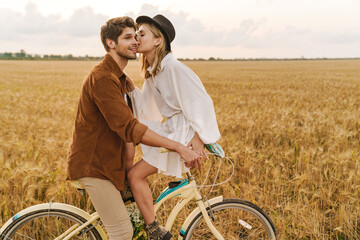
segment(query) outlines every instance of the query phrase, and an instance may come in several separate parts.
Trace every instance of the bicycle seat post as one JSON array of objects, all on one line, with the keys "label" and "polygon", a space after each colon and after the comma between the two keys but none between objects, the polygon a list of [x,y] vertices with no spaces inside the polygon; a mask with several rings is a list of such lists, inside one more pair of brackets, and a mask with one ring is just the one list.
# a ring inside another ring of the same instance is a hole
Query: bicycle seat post
[{"label": "bicycle seat post", "polygon": [[191,174],[189,170],[186,172],[186,173],[188,181],[190,182],[190,181],[194,180],[194,178]]}]

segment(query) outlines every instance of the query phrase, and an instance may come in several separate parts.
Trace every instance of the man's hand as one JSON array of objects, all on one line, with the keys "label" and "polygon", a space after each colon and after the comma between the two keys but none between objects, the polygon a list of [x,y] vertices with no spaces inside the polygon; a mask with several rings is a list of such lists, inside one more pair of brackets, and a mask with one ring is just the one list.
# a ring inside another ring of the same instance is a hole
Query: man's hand
[{"label": "man's hand", "polygon": [[198,167],[200,171],[201,170],[202,158],[202,156],[201,156],[194,151],[187,147],[183,145],[181,145],[181,146],[177,151],[185,162],[185,166],[191,169]]},{"label": "man's hand", "polygon": [[201,166],[202,157],[194,151],[192,150],[188,147],[178,142],[169,139],[160,135],[159,135],[150,129],[148,128],[142,137],[140,142],[143,144],[155,147],[162,147],[168,149],[172,151],[175,151],[180,154],[181,158],[185,160],[185,166],[190,168],[192,169]]}]

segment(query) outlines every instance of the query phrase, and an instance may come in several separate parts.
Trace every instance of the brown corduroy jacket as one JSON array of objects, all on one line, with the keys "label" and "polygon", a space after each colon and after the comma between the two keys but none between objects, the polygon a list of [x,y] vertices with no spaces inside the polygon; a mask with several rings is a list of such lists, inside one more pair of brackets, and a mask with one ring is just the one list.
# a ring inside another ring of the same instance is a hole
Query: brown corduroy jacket
[{"label": "brown corduroy jacket", "polygon": [[115,185],[118,190],[123,190],[125,175],[125,163],[123,160],[124,148],[126,142],[132,142],[137,145],[148,127],[138,122],[134,117],[124,98],[126,92],[125,83],[125,75],[111,56],[107,53],[103,60],[96,66],[91,71],[84,81],[82,87],[75,123],[75,127],[72,140],[69,151],[68,157],[67,180],[75,180],[84,177],[91,177],[110,180]]}]

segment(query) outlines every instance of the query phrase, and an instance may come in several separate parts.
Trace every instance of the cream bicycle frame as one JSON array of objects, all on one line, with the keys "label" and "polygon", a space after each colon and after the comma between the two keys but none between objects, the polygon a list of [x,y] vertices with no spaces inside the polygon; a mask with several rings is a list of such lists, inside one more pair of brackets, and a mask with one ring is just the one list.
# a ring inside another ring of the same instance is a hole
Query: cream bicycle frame
[{"label": "cream bicycle frame", "polygon": [[[97,212],[96,212],[92,214],[88,220],[88,221],[81,225],[80,226],[77,224],[74,225],[61,235],[54,240],[67,240],[79,233],[80,231],[92,223],[98,220],[99,218],[99,216]],[[108,239],[106,235],[104,233],[100,233],[101,236],[103,240],[107,240]]]},{"label": "cream bicycle frame", "polygon": [[[188,170],[187,174],[187,178],[177,181],[171,188],[170,186],[163,190],[154,204],[154,209],[155,215],[164,202],[174,197],[179,197],[180,199],[169,215],[165,224],[165,228],[170,231],[181,209],[192,200],[196,202],[197,206],[187,217],[182,225],[178,239],[182,240],[189,226],[193,221],[195,217],[201,213],[209,229],[216,238],[220,240],[224,240],[224,238],[215,227],[212,222],[208,213],[207,208],[217,203],[223,202],[223,196],[218,196],[204,202],[194,178]],[[25,215],[40,211],[44,212],[56,209],[74,213],[87,221],[81,225],[75,224],[54,240],[68,240],[85,228],[92,224],[92,228],[95,228],[103,240],[107,240],[108,239],[103,229],[97,222],[99,220],[99,216],[97,212],[90,214],[72,205],[60,203],[45,203],[29,207],[19,212],[6,222],[0,230],[0,235],[17,219]],[[71,182],[73,186],[80,190],[84,189],[80,182],[75,180]],[[210,214],[212,217],[211,208],[210,210]]]},{"label": "cream bicycle frame", "polygon": [[[210,205],[223,201],[223,197],[221,196],[216,197],[204,202],[193,177],[188,172],[188,178],[180,180],[180,184],[173,188],[166,188],[160,195],[154,205],[155,214],[164,202],[174,197],[179,197],[181,198],[171,212],[167,219],[166,226],[164,227],[170,231],[178,214],[184,206],[192,200],[196,202],[197,206],[186,219],[183,224],[180,231],[179,240],[183,239],[182,235],[185,233],[187,228],[194,218],[201,212],[204,217],[206,223],[211,231],[217,239],[224,239],[214,226],[211,221],[206,209]],[[11,224],[13,220],[34,211],[56,209],[66,210],[66,211],[75,213],[87,220],[83,225],[75,224],[54,240],[68,240],[70,239],[92,223],[99,233],[103,240],[108,240],[107,236],[103,230],[96,222],[100,218],[97,212],[90,214],[72,205],[60,203],[45,203],[43,204],[35,205],[23,210],[15,215],[12,219],[9,219],[0,230],[0,234],[7,226]]]},{"label": "cream bicycle frame", "polygon": [[173,188],[167,188],[161,193],[154,206],[155,215],[158,210],[163,203],[170,199],[174,197],[179,197],[181,198],[173,209],[168,217],[165,228],[170,231],[177,216],[181,209],[188,203],[192,200],[194,200],[198,206],[193,211],[187,218],[182,226],[178,240],[184,239],[181,235],[185,233],[187,228],[195,216],[196,216],[201,212],[204,218],[207,225],[216,238],[220,240],[225,240],[214,226],[208,214],[206,209],[208,206],[223,200],[222,196],[215,197],[206,202],[204,202],[195,182],[194,178],[188,172],[187,174],[188,178],[180,180],[180,185]]},{"label": "cream bicycle frame", "polygon": [[[180,180],[180,184],[173,188],[167,188],[163,191],[155,202],[154,207],[155,215],[163,203],[170,199],[174,197],[179,197],[181,198],[176,205],[172,210],[167,219],[166,223],[165,228],[170,231],[177,216],[183,207],[187,204],[192,200],[196,201],[197,207],[192,212],[186,219],[183,224],[180,231],[179,240],[183,239],[182,235],[185,233],[187,228],[194,218],[201,212],[207,225],[216,238],[220,240],[225,240],[214,226],[207,212],[206,208],[216,203],[223,201],[223,197],[221,196],[216,197],[204,202],[200,193],[197,187],[195,179],[187,172],[188,178]],[[66,240],[70,239],[80,231],[92,223],[99,219],[99,215],[95,212],[87,218],[87,222],[81,225],[76,224],[70,228],[60,236],[54,240]],[[106,240],[107,238],[105,234],[101,234],[103,240]]]},{"label": "cream bicycle frame", "polygon": [[[183,239],[182,235],[184,234],[187,228],[192,221],[194,217],[198,215],[201,212],[204,217],[206,223],[209,228],[216,238],[220,240],[225,240],[214,226],[207,212],[206,208],[216,203],[223,201],[223,197],[219,196],[211,199],[206,202],[202,201],[202,197],[197,187],[196,181],[194,179],[188,172],[187,174],[189,178],[180,180],[181,183],[177,186],[173,188],[167,188],[163,191],[155,202],[154,207],[155,215],[163,203],[170,199],[174,197],[179,197],[181,198],[171,212],[167,219],[166,223],[165,228],[170,231],[177,216],[181,209],[192,200],[194,200],[198,206],[192,212],[186,219],[183,224],[180,231],[179,240]],[[80,226],[75,225],[67,231],[54,240],[67,240],[76,234],[84,228],[98,219],[99,215],[95,211],[90,217],[87,222]],[[104,240],[108,238],[103,236],[102,236]]]}]

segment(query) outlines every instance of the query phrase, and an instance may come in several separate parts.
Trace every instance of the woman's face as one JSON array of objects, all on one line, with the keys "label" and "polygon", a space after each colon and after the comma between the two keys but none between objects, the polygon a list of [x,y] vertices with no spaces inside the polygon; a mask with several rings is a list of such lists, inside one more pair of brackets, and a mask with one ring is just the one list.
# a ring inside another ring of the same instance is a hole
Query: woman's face
[{"label": "woman's face", "polygon": [[137,39],[139,43],[139,45],[137,49],[137,52],[140,53],[146,54],[146,53],[154,51],[157,45],[159,45],[161,41],[161,38],[156,38],[154,35],[147,26],[143,24],[143,26],[142,24],[137,32]]}]

